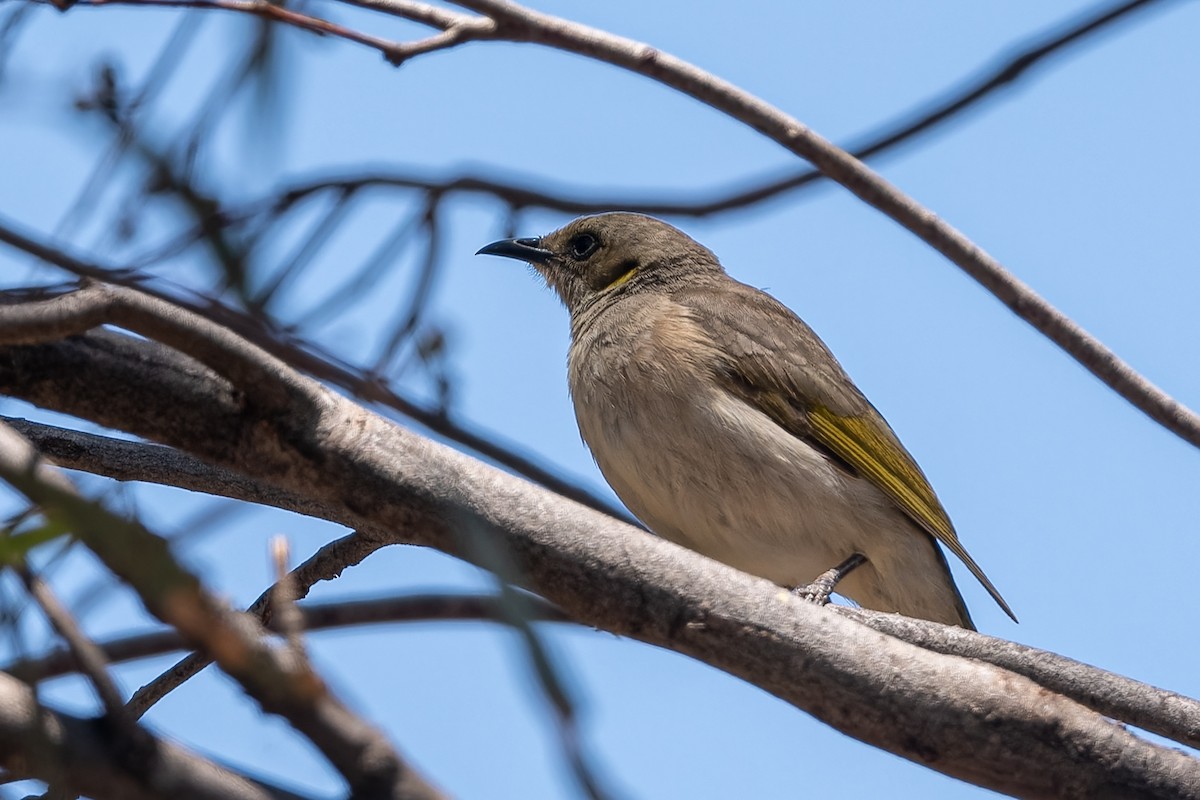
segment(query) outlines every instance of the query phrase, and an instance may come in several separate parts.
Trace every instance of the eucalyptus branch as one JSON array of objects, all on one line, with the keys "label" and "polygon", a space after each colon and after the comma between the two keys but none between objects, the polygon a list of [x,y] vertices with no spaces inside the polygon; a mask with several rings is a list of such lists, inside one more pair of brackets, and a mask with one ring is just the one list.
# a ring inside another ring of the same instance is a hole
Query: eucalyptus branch
[{"label": "eucalyptus branch", "polygon": [[[0,477],[42,509],[43,513],[72,531],[116,574],[137,591],[148,610],[206,651],[269,712],[281,715],[316,745],[346,780],[356,796],[367,798],[436,798],[442,796],[402,760],[385,738],[342,705],[305,662],[298,663],[266,644],[261,631],[205,590],[199,581],[173,558],[165,541],[137,523],[109,514],[100,506],[79,496],[66,478],[43,460],[24,438],[7,427],[0,427]],[[196,332],[203,338],[203,324]]]},{"label": "eucalyptus branch", "polygon": [[[686,653],[748,680],[857,738],[968,781],[1026,797],[1094,796],[1103,789],[1130,797],[1200,797],[1200,763],[1181,753],[1146,742],[1077,704],[1005,669],[921,649],[790,597],[785,591],[588,510],[381,419],[299,375],[289,376],[292,408],[266,417],[247,412],[255,398],[231,406],[226,382],[181,353],[135,338],[99,331],[56,342],[0,348],[0,390],[38,404],[157,440],[230,469],[341,508],[340,522],[378,535],[426,545],[472,560],[479,555],[468,545],[474,537],[504,551],[525,587],[550,600],[578,621]],[[172,319],[181,331],[197,320],[179,308]]]}]

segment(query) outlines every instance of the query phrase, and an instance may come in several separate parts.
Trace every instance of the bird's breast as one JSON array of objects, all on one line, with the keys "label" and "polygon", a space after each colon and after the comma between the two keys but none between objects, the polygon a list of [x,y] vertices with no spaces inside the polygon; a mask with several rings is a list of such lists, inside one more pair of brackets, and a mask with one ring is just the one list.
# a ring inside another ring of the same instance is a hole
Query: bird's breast
[{"label": "bird's breast", "polygon": [[617,324],[601,326],[605,333],[575,338],[569,361],[571,391],[580,431],[610,485],[630,510],[659,535],[745,570],[784,583],[801,583],[844,558],[847,544],[866,528],[863,516],[893,513],[874,489],[838,470],[822,453],[783,430],[767,416],[724,389],[716,377],[722,358],[711,340],[683,309],[663,301],[634,310]]}]

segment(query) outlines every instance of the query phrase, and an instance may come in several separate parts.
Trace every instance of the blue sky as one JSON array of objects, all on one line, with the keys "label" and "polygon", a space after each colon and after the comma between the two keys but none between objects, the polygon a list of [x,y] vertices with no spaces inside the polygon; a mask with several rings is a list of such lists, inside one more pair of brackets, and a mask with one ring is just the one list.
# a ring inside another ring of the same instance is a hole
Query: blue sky
[{"label": "blue sky", "polygon": [[[971,551],[1022,619],[1014,626],[958,563],[954,573],[981,630],[1063,654],[1183,693],[1200,696],[1196,628],[1200,453],[1137,412],[916,238],[833,185],[713,219],[675,221],[718,254],[734,277],[773,292],[815,327],[921,463]],[[1167,1],[1111,34],[1090,40],[1007,93],[875,164],[885,176],[961,230],[1175,397],[1200,408],[1198,214],[1200,115],[1200,5]],[[238,125],[218,129],[202,170],[234,196],[256,197],[289,176],[394,165],[436,175],[490,167],[580,192],[693,195],[798,167],[796,159],[749,129],[646,79],[578,57],[531,46],[481,43],[389,68],[375,52],[292,32],[282,64],[292,89],[270,124],[250,131],[263,145],[246,170]],[[736,4],[615,0],[607,3],[542,2],[537,7],[652,43],[756,93],[835,141],[847,142],[949,90],[1030,34],[1093,7],[1086,3],[910,3]],[[988,794],[848,739],[761,691],[687,658],[598,632],[566,627],[546,631],[580,708],[585,745],[614,795],[629,798],[796,796],[800,792],[958,799]],[[312,635],[316,662],[356,707],[387,730],[427,773],[458,797],[577,797],[523,652],[512,633],[482,624],[424,624]],[[601,493],[609,492],[578,437],[565,387],[566,313],[522,266],[471,255],[504,232],[503,206],[486,198],[464,197],[445,206],[444,264],[429,316],[447,330],[456,389],[453,413]],[[59,14],[42,7],[11,53],[0,93],[0,214],[42,231],[53,231],[106,141],[98,127],[80,124],[63,86],[82,88],[101,55],[114,57],[131,80],[142,74],[178,18],[176,12],[105,6]],[[156,729],[204,752],[326,796],[339,787],[335,775],[279,721],[263,720],[230,681],[207,673],[164,701],[148,718]],[[269,580],[267,538],[283,532],[299,557],[340,533],[337,528],[276,511],[243,515],[183,553],[221,593],[250,601]],[[313,594],[322,599],[405,591],[491,587],[474,568],[417,548],[391,548]],[[214,79],[213,64],[245,35],[244,19],[210,15],[154,114],[167,140]],[[386,235],[413,203],[382,195],[358,213],[287,299],[302,308]],[[415,272],[406,256],[354,316],[323,329],[321,340],[353,360],[368,362]],[[139,510],[161,531],[177,530],[203,500],[163,489],[139,488]],[[111,599],[85,618],[96,636],[140,627],[143,616],[133,601]],[[415,27],[338,7],[335,18],[386,36],[413,36]],[[79,555],[56,574],[68,599],[88,583],[94,565]],[[132,691],[171,663],[160,658],[119,669],[122,686]],[[543,234],[566,218],[532,211],[518,217],[519,235]],[[26,260],[0,251],[0,270],[26,284],[40,274]],[[91,707],[77,682],[62,681],[48,693],[75,710]],[[71,237],[82,247],[103,239],[95,221]],[[198,267],[185,261],[171,266],[170,277],[185,281]],[[5,413],[32,413],[10,402]]]}]

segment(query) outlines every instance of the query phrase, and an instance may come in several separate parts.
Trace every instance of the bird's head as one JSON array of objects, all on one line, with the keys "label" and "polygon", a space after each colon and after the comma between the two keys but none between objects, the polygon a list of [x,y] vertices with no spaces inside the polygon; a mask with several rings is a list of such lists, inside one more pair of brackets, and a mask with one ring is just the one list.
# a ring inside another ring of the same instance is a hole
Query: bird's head
[{"label": "bird's head", "polygon": [[664,290],[724,272],[714,254],[678,229],[658,219],[634,213],[612,212],[577,218],[561,228],[542,237],[499,240],[482,248],[477,253],[496,255],[527,261],[544,277],[548,285],[555,290],[573,316],[601,301],[612,300],[646,291]]}]

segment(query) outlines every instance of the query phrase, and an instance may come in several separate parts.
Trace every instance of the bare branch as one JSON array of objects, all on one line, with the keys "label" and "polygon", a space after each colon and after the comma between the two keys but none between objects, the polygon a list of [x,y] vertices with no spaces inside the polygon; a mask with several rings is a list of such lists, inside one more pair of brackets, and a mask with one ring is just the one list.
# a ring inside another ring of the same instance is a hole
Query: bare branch
[{"label": "bare branch", "polygon": [[1193,445],[1200,448],[1200,416],[1158,388],[1079,325],[1058,310],[967,237],[858,160],[794,118],[736,86],[685,61],[646,44],[501,0],[457,0],[456,4],[484,13],[499,22],[504,36],[514,41],[540,44],[597,59],[661,82],[743,123],[813,164],[817,169],[916,235],[988,290],[1017,315],[1063,349],[1118,394],[1155,421]]},{"label": "bare branch", "polygon": [[[979,660],[1021,674],[1048,689],[1072,699],[1104,715],[1193,747],[1200,746],[1200,703],[1196,700],[1106,671],[1063,656],[972,631],[861,609],[830,605],[831,610],[888,635],[935,652]],[[495,596],[403,595],[360,600],[302,604],[300,608],[306,629],[313,631],[362,625],[425,622],[503,620],[505,611]],[[180,635],[170,631],[153,631],[99,643],[109,661],[119,662],[149,657],[186,648]],[[74,672],[79,668],[70,651],[63,649],[7,665],[3,670],[26,680],[43,680]],[[531,597],[528,618],[535,621],[559,622],[568,621],[557,608]]]},{"label": "bare branch", "polygon": [[177,318],[178,307],[145,293],[110,284],[92,283],[74,292],[38,302],[0,308],[0,344],[25,344],[54,340],[93,329],[104,324],[116,325],[181,349],[234,383],[237,388],[249,390],[253,386],[253,396],[269,411],[287,404],[289,370],[272,369],[284,365],[223,327],[193,316],[186,331],[179,327]]},{"label": "bare branch", "polygon": [[267,711],[282,716],[316,745],[348,782],[354,794],[365,798],[436,798],[442,796],[403,762],[385,738],[342,705],[307,665],[284,657],[264,641],[261,630],[214,598],[171,556],[166,542],[137,523],[121,519],[76,495],[68,480],[45,463],[24,439],[7,427],[0,427],[0,475],[53,519],[58,519],[77,535],[109,568],[136,590],[149,611],[210,653],[226,672],[237,680]]},{"label": "bare branch", "polygon": [[[542,208],[577,215],[617,209],[653,215],[683,217],[706,217],[746,208],[819,183],[827,177],[821,171],[807,168],[789,176],[727,188],[691,191],[684,196],[661,190],[621,190],[609,194],[579,193],[541,188],[552,182],[545,179],[507,177],[502,179],[472,173],[451,178],[422,177],[414,172],[382,169],[358,176],[331,177],[299,183],[279,195],[280,202],[289,203],[313,191],[343,187],[360,188],[374,184],[449,194],[456,192],[488,194],[502,200],[517,209]],[[1104,9],[1011,46],[1009,56],[994,59],[1000,63],[966,82],[959,88],[929,102],[925,107],[909,111],[855,139],[860,143],[846,148],[861,161],[881,155],[942,125],[1030,76],[1036,69],[1070,48],[1155,5],[1166,5],[1162,0],[1132,0]],[[373,8],[380,4],[369,1],[363,4]],[[265,202],[247,204],[252,208]]]},{"label": "bare branch", "polygon": [[[310,632],[366,625],[441,622],[504,622],[506,612],[501,599],[492,595],[400,595],[402,596],[297,604],[305,629]],[[173,628],[130,635],[98,643],[109,662],[118,663],[157,656],[185,649],[189,646]],[[69,649],[61,648],[37,657],[21,659],[5,665],[0,669],[24,681],[47,680],[79,671],[80,665]],[[531,621],[554,622],[570,621],[556,607],[530,596],[527,608],[522,609]]]},{"label": "bare branch", "polygon": [[[118,423],[113,410],[132,407],[124,396],[137,395],[137,411],[118,424],[123,430],[159,440],[298,494],[308,494],[343,508],[342,522],[472,559],[465,542],[475,535],[504,550],[526,587],[550,600],[579,621],[685,653],[749,680],[853,736],[933,768],[988,787],[1028,797],[1095,796],[1100,788],[1129,797],[1200,797],[1200,764],[1187,756],[1140,739],[1081,706],[1004,669],[922,650],[790,597],[785,591],[614,521],[400,428],[295,375],[298,404],[305,424],[226,413],[217,402],[199,402],[218,389],[199,379],[180,380],[185,357],[130,337],[91,332],[59,343],[0,348],[0,388],[9,394],[106,424]],[[187,425],[177,423],[180,407],[194,410]],[[103,357],[91,365],[83,354],[101,352]],[[225,429],[218,443],[212,439],[212,427]]]},{"label": "bare branch", "polygon": [[412,0],[381,0],[377,3],[373,2],[369,5],[359,3],[355,0],[344,0],[349,5],[358,5],[423,24],[427,26],[444,30],[457,26],[466,25],[488,17],[480,17],[449,10],[429,3]]},{"label": "bare branch", "polygon": [[836,613],[862,623],[878,631],[934,652],[980,660],[1028,677],[1045,688],[1068,697],[1108,717],[1136,726],[1194,748],[1200,747],[1200,701],[1128,678],[1057,654],[972,631],[865,609],[830,606]]},{"label": "bare branch", "polygon": [[[462,0],[456,4],[472,9],[494,21],[495,27],[485,32],[477,17],[455,24],[439,36],[421,42],[401,58],[478,38],[541,44],[594,58],[657,80],[742,122],[815,165],[817,169],[918,236],[988,290],[1018,316],[1038,330],[1136,408],[1192,445],[1200,447],[1200,417],[1143,376],[1078,324],[1065,315],[968,238],[846,152],[790,116],[737,87],[689,63],[645,44],[501,0]],[[355,0],[356,5],[406,17],[414,13],[431,14],[435,6],[390,0]],[[243,0],[134,0],[138,2],[192,3],[196,4],[239,3]],[[1084,25],[1085,33],[1124,13],[1118,9]],[[1079,37],[1065,37],[1064,44]],[[996,85],[1006,82],[1001,74]]]}]

